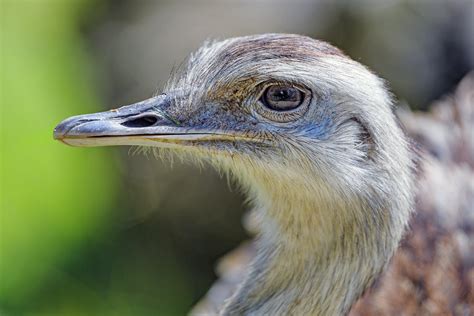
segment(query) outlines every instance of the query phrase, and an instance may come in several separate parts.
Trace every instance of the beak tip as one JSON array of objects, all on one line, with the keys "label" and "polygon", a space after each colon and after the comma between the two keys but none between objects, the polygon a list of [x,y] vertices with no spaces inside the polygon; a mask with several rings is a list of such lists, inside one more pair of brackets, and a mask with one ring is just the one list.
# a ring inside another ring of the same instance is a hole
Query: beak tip
[{"label": "beak tip", "polygon": [[59,132],[58,127],[59,126],[56,126],[53,131],[53,139],[58,140],[60,140],[63,136],[63,134]]},{"label": "beak tip", "polygon": [[67,119],[63,121],[56,126],[53,131],[53,139],[57,140],[61,140],[64,139],[67,134],[68,131],[71,127],[69,123],[68,125],[69,119]]},{"label": "beak tip", "polygon": [[53,139],[58,140],[62,140],[71,136],[75,134],[75,130],[84,123],[85,123],[92,120],[86,118],[90,115],[81,115],[77,116],[73,116],[63,120],[54,128],[53,133]]}]

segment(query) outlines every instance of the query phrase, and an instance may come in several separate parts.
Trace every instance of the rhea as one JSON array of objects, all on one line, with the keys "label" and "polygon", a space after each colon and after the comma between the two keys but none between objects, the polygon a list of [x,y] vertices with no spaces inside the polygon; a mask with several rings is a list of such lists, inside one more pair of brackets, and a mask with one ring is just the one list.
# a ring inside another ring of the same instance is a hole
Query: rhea
[{"label": "rhea", "polygon": [[412,160],[408,143],[392,111],[392,99],[383,81],[366,68],[329,44],[303,36],[282,34],[263,34],[207,43],[191,56],[182,70],[172,78],[162,94],[141,102],[106,112],[76,116],[63,121],[54,131],[54,138],[72,146],[135,145],[156,147],[176,154],[204,160],[235,177],[252,201],[258,224],[257,254],[238,290],[227,301],[219,313],[226,315],[332,315],[347,314],[351,306],[382,272],[396,249],[406,227],[413,204]]}]

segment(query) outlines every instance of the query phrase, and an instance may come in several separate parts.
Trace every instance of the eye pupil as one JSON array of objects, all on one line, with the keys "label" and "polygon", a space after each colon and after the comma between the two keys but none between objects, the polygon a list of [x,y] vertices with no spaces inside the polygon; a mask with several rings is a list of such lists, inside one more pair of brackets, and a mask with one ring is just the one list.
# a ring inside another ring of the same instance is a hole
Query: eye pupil
[{"label": "eye pupil", "polygon": [[273,96],[275,100],[282,101],[289,99],[293,96],[295,95],[294,91],[286,89],[279,89],[281,90],[277,90],[277,91]]},{"label": "eye pupil", "polygon": [[298,89],[294,87],[288,86],[279,86],[275,85],[267,88],[264,93],[261,100],[264,104],[264,105],[273,110],[280,111],[288,111],[297,108],[303,102],[304,98],[303,92]]}]

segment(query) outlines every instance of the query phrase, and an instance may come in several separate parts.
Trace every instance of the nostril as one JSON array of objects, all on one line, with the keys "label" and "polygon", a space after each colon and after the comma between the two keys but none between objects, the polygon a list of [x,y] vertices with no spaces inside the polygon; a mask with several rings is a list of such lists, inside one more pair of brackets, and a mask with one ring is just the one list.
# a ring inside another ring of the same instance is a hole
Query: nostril
[{"label": "nostril", "polygon": [[133,119],[121,123],[122,126],[133,128],[138,128],[149,127],[154,125],[157,123],[158,119],[156,116],[148,115],[144,116],[143,116]]}]

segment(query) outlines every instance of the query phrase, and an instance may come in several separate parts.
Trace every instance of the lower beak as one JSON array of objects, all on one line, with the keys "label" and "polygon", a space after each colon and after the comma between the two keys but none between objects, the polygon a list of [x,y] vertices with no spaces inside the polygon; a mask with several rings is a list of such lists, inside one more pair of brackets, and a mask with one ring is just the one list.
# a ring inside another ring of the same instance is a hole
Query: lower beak
[{"label": "lower beak", "polygon": [[235,140],[241,138],[249,138],[212,131],[205,131],[181,126],[180,122],[166,115],[166,109],[170,106],[171,98],[163,94],[141,102],[105,112],[75,116],[67,119],[60,123],[54,130],[54,139],[59,140],[69,145],[84,147],[120,145],[134,145],[168,147],[190,143],[217,140]]}]

